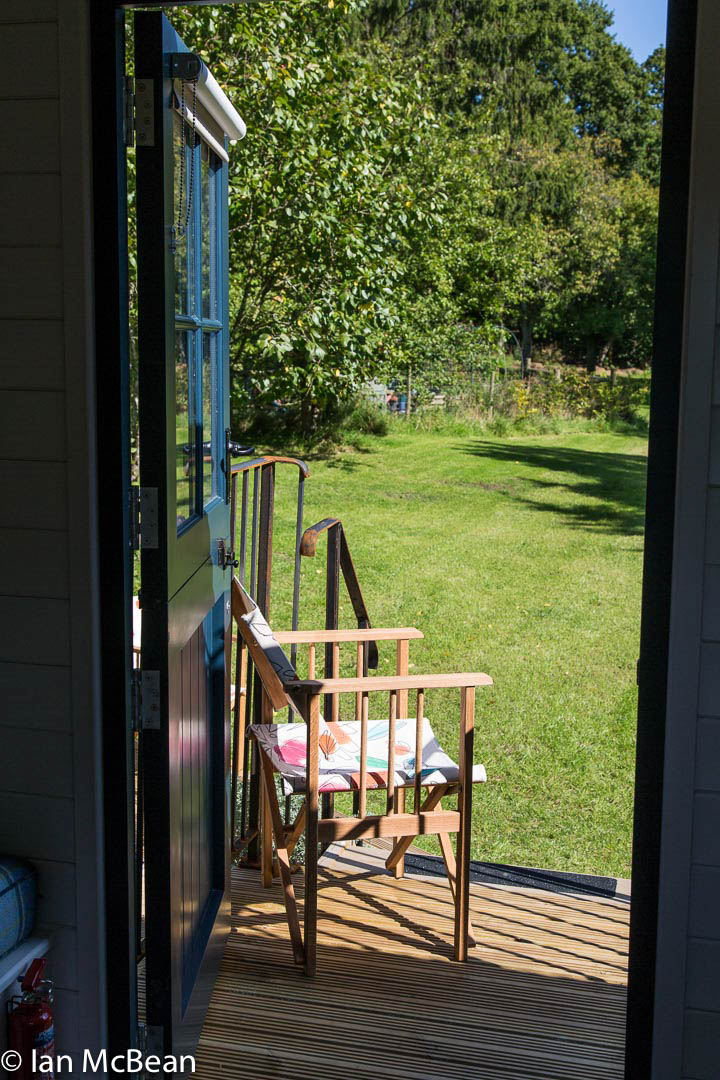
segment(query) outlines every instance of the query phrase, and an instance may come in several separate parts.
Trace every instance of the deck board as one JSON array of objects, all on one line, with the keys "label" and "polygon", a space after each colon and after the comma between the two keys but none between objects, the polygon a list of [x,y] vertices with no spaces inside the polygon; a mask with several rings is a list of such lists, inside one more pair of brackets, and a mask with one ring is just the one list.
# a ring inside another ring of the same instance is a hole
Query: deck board
[{"label": "deck board", "polygon": [[[447,881],[413,876],[399,881],[382,873],[382,852],[349,847],[319,869],[318,976],[309,980],[293,965],[279,884],[264,891],[256,871],[233,871],[233,929],[197,1051],[197,1080],[295,1080],[337,1080],[341,1077],[380,1080],[495,1080],[609,1080],[622,1077],[629,906],[620,902],[502,887],[471,886],[471,912],[478,942],[465,966],[452,961],[453,910]],[[301,875],[297,889],[302,902]]]}]

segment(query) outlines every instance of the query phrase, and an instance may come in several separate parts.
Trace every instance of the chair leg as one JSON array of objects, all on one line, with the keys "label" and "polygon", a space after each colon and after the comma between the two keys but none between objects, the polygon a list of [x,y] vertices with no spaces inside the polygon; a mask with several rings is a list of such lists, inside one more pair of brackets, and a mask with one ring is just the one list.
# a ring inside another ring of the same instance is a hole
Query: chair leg
[{"label": "chair leg", "polygon": [[304,932],[305,952],[305,973],[309,976],[314,976],[316,972],[317,916],[318,859],[318,782],[319,696],[308,695],[307,722],[307,766],[306,825]]},{"label": "chair leg", "polygon": [[305,828],[306,818],[306,803],[304,800],[294,822],[292,831],[287,836],[287,845],[288,856],[291,856],[297,843]]},{"label": "chair leg", "polygon": [[[260,852],[261,866],[261,878],[263,887],[268,888],[272,886],[273,878],[272,837],[270,804],[269,799],[269,784],[264,769],[261,769],[261,848]],[[274,778],[271,774],[271,782],[274,789]],[[261,762],[263,756],[261,751]]]},{"label": "chair leg", "polygon": [[[404,787],[399,787],[396,791],[395,795],[397,804],[397,813],[404,813],[406,804]],[[394,875],[396,879],[400,879],[404,877],[404,854],[399,856],[394,866]]]},{"label": "chair leg", "polygon": [[275,787],[272,765],[262,749],[260,755],[264,787],[267,793],[268,813],[266,821],[268,828],[271,822],[275,840],[278,865],[282,883],[285,907],[295,963],[304,966],[305,956],[287,846],[280,808]]},{"label": "chair leg", "polygon": [[473,754],[473,728],[475,699],[474,688],[463,688],[461,692],[461,733],[460,737],[458,810],[460,815],[460,827],[457,843],[457,863],[455,901],[454,957],[458,961],[467,961],[469,925],[469,881],[473,783],[472,778]]},{"label": "chair leg", "polygon": [[[456,891],[457,885],[456,878],[457,874],[455,853],[454,853],[449,833],[439,833],[438,837],[454,904],[456,906]],[[468,914],[468,930],[467,934],[468,946],[473,947],[476,943],[472,923]]]}]

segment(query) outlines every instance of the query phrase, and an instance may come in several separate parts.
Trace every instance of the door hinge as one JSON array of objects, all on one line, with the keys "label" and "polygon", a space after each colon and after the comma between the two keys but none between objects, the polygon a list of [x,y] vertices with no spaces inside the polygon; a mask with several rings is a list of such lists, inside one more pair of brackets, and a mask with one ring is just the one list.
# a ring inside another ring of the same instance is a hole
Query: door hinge
[{"label": "door hinge", "polygon": [[160,1026],[148,1025],[139,1021],[137,1029],[137,1040],[138,1048],[143,1052],[143,1056],[155,1055],[162,1056],[164,1053],[164,1028]]},{"label": "door hinge", "polygon": [[135,79],[131,76],[125,76],[124,81],[124,107],[123,111],[124,139],[125,146],[132,147],[135,145]]},{"label": "door hinge", "polygon": [[135,112],[134,125],[138,147],[151,147],[155,145],[155,113],[154,90],[154,79],[138,78],[135,83]]},{"label": "door hinge", "polygon": [[136,732],[160,729],[160,671],[135,668],[132,672],[132,729]]},{"label": "door hinge", "polygon": [[158,549],[158,493],[156,487],[142,487],[132,486],[130,490],[130,524],[131,544],[133,550],[146,549]]}]

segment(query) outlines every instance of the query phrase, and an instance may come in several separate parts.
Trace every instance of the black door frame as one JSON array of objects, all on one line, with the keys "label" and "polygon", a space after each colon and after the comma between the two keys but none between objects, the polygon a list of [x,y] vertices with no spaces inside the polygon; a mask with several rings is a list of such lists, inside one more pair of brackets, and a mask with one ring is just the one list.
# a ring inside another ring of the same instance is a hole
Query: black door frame
[{"label": "black door frame", "polygon": [[[98,496],[100,547],[102,692],[104,720],[104,778],[109,1051],[120,1053],[135,1043],[134,931],[130,766],[129,686],[131,615],[127,598],[132,571],[129,544],[129,464],[126,200],[123,142],[122,78],[124,71],[123,11],[144,5],[118,0],[90,0],[94,201],[93,213],[95,307],[103,315],[96,323],[98,454],[102,463]],[[627,1080],[650,1080],[658,907],[665,723],[679,405],[681,373],[697,0],[669,0],[665,117],[656,293],[655,339],[648,466],[647,521],[644,562],[635,803],[626,1072]],[[212,4],[214,0],[184,0],[183,6]],[[181,6],[176,0],[160,0],[159,7]]]},{"label": "black door frame", "polygon": [[638,666],[638,713],[633,838],[632,887],[625,1074],[628,1080],[651,1080],[664,772],[664,762],[679,413],[685,316],[685,293],[698,0],[669,0],[668,15],[666,85],[662,158],[647,487],[640,654]]}]

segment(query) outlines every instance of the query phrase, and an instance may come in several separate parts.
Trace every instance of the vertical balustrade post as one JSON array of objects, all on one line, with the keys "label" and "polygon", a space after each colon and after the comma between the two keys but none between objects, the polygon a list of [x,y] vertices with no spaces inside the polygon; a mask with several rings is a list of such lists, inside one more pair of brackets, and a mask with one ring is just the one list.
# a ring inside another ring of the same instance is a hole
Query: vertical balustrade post
[{"label": "vertical balustrade post", "polygon": [[[254,493],[251,580],[251,596],[255,585],[254,599],[265,618],[269,620],[270,616],[275,466],[272,461],[260,467],[260,482],[259,489],[256,475]],[[272,722],[273,713],[269,698],[263,692],[259,676],[256,671],[254,675],[253,722],[257,724]],[[249,830],[258,826],[260,817],[259,765],[258,756],[254,753],[250,781]],[[248,856],[251,862],[258,858],[259,851],[257,841],[253,839],[248,848]]]},{"label": "vertical balustrade post", "polygon": [[387,798],[387,812],[392,814],[396,813],[395,784],[395,751],[397,704],[397,691],[391,691],[389,701],[388,759]]},{"label": "vertical balustrade post", "polygon": [[[337,629],[339,620],[340,553],[341,525],[337,523],[328,530],[326,579],[326,608],[325,629]],[[324,717],[335,720],[339,718],[338,697],[331,695],[325,695],[324,704]],[[325,678],[332,678],[335,663],[337,658],[335,649],[332,643],[327,643],[325,647]],[[334,812],[334,796],[330,793],[322,796],[322,817],[331,817]]]},{"label": "vertical balustrade post", "polygon": [[475,700],[475,687],[464,687],[461,692],[459,759],[459,782],[458,809],[460,813],[460,830],[457,836],[454,954],[456,961],[467,960],[469,921],[469,874],[473,784],[472,780]]},{"label": "vertical balustrade post", "polygon": [[[409,675],[409,640],[399,640],[397,644],[396,675]],[[397,716],[404,719],[408,718],[408,690],[400,690],[397,696]],[[397,790],[395,800],[398,814],[405,812],[406,790],[404,786]],[[396,878],[402,878],[404,874],[404,856],[399,859],[394,868],[394,874]]]},{"label": "vertical balustrade post", "polygon": [[316,965],[317,902],[318,824],[319,724],[319,695],[307,695],[305,701],[305,712],[307,727],[306,765],[307,773],[306,816],[306,862],[305,873],[304,936],[306,967],[306,975],[315,975]]},{"label": "vertical balustrade post", "polygon": [[416,740],[415,749],[414,814],[420,813],[421,797],[423,754],[423,726],[424,704],[424,690],[419,689],[417,693],[416,720]]}]

